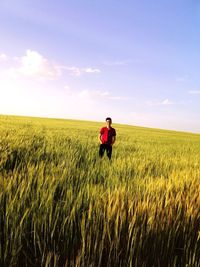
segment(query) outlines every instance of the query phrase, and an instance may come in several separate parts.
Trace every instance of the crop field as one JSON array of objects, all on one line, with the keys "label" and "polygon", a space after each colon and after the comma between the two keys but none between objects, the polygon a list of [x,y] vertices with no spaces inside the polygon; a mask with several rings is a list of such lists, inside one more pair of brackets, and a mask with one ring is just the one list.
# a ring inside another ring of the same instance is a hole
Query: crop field
[{"label": "crop field", "polygon": [[7,116],[1,115],[0,120],[0,267],[14,266],[97,267],[200,267],[200,134],[196,134],[113,124],[117,132],[117,140],[113,147],[113,154],[110,162],[105,154],[104,159],[99,158],[98,153],[99,143],[98,139],[99,129],[105,123],[58,119],[53,119]]}]

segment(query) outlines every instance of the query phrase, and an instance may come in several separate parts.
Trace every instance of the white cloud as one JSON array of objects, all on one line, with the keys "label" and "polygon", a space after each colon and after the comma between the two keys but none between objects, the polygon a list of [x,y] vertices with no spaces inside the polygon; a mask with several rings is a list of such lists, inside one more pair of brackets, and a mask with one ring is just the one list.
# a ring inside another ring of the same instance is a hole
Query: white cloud
[{"label": "white cloud", "polygon": [[85,71],[87,73],[100,73],[101,71],[99,69],[95,68],[87,68],[82,71]]},{"label": "white cloud", "polygon": [[49,60],[43,56],[43,55],[36,51],[28,49],[24,55],[20,57],[8,57],[7,55],[3,54],[0,55],[0,60],[4,60],[4,64],[0,65],[0,74],[7,77],[8,79],[11,78],[29,78],[39,80],[52,80],[56,79],[61,76],[62,72],[62,66]]},{"label": "white cloud", "polygon": [[0,71],[12,78],[24,77],[33,78],[40,80],[54,80],[60,77],[63,73],[63,71],[67,71],[70,75],[75,76],[80,76],[84,74],[97,74],[101,72],[100,69],[91,67],[81,68],[76,66],[72,66],[62,65],[54,62],[46,58],[42,54],[35,50],[27,49],[25,55],[20,57],[16,57],[10,58],[4,53],[0,54],[0,61],[6,61],[6,66],[4,63],[3,69],[0,65]]},{"label": "white cloud", "polygon": [[163,100],[160,104],[163,105],[170,105],[174,103],[168,99]]},{"label": "white cloud", "polygon": [[190,89],[189,94],[194,94],[195,95],[200,94],[200,90],[191,90]]},{"label": "white cloud", "polygon": [[55,79],[61,75],[62,71],[61,72],[62,67],[55,63],[51,62],[37,51],[29,50],[30,49],[26,50],[26,54],[24,56],[17,58],[13,59],[16,61],[16,67],[11,67],[9,70],[10,74],[16,76],[22,76],[35,78],[44,79]]},{"label": "white cloud", "polygon": [[4,61],[8,59],[7,55],[3,53],[1,54],[0,55],[0,61]]},{"label": "white cloud", "polygon": [[70,86],[69,85],[65,85],[64,88],[64,89],[69,90],[70,90]]}]

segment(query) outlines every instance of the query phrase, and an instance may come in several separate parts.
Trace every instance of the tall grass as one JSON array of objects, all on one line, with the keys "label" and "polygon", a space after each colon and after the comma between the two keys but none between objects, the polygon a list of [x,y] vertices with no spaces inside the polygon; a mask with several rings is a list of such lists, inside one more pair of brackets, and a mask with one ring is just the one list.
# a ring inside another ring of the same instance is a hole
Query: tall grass
[{"label": "tall grass", "polygon": [[101,161],[98,156],[98,134],[101,124],[92,122],[5,116],[0,116],[0,266],[50,266],[91,267],[110,266],[159,267],[172,267],[179,266],[200,267],[200,135],[121,125],[115,125],[117,132],[117,141],[113,148],[113,156],[111,162],[105,157]]}]

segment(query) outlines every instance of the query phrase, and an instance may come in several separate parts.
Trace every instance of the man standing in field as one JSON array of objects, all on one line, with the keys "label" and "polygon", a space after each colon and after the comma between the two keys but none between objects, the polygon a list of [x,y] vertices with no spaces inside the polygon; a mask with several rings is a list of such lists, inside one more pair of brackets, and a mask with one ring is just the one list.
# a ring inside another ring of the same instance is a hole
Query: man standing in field
[{"label": "man standing in field", "polygon": [[111,158],[112,152],[112,146],[115,142],[116,138],[116,133],[115,129],[111,127],[112,121],[113,120],[109,117],[107,117],[106,120],[106,127],[102,127],[100,131],[99,138],[100,140],[99,155],[102,158],[104,154],[105,150],[106,150],[107,155],[110,161]]}]

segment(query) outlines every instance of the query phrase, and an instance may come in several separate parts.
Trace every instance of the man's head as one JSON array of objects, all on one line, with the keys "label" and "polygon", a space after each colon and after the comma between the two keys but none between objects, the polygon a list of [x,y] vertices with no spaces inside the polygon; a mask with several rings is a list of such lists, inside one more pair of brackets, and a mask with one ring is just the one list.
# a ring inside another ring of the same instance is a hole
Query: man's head
[{"label": "man's head", "polygon": [[110,127],[112,123],[112,119],[109,117],[107,117],[106,120],[107,126]]}]

